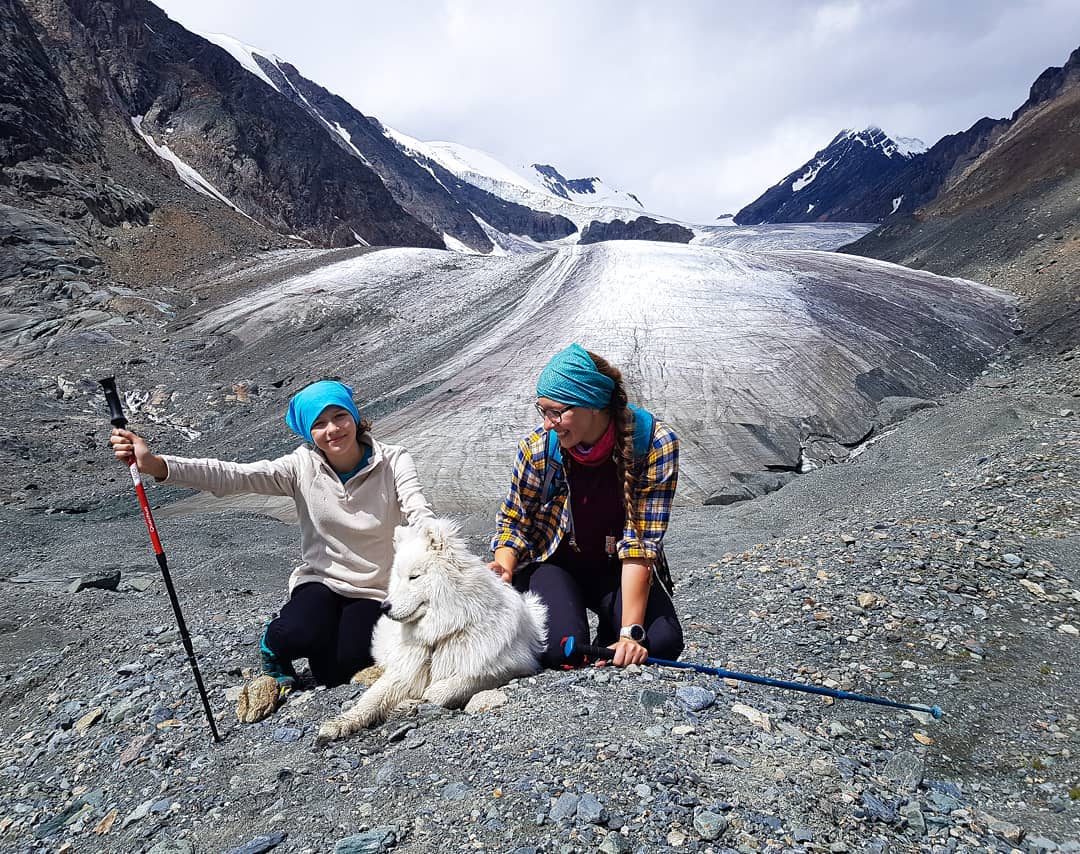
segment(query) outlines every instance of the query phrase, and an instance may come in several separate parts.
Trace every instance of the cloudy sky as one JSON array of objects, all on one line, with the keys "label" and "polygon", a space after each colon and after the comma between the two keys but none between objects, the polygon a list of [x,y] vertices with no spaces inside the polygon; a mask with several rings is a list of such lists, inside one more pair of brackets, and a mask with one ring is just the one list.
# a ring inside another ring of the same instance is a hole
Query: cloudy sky
[{"label": "cloudy sky", "polygon": [[589,0],[545,0],[529,4],[491,0],[378,0],[158,0],[168,14],[192,30],[225,33],[292,62],[306,76],[346,98],[361,111],[421,140],[450,140],[485,150],[511,164],[550,162],[568,177],[599,176],[614,187],[636,193],[650,210],[702,224],[737,209],[810,158],[842,128],[877,124],[893,135],[917,137],[930,144],[987,116],[1007,116],[1026,99],[1031,82],[1048,66],[1061,65],[1080,44],[1080,4],[1074,0],[763,0],[751,3],[728,0]]}]

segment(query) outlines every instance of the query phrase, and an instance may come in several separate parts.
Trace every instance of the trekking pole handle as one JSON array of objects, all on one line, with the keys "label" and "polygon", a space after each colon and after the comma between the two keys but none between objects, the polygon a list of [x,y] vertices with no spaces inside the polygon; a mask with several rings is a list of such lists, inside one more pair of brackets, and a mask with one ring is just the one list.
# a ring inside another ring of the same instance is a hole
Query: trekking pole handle
[{"label": "trekking pole handle", "polygon": [[110,423],[114,426],[122,429],[126,427],[127,421],[116,386],[114,377],[108,377],[98,381],[104,392],[110,415]]},{"label": "trekking pole handle", "polygon": [[614,658],[615,650],[605,647],[596,646],[577,642],[574,636],[563,638],[563,653],[567,663],[577,667],[591,660],[610,660]]}]

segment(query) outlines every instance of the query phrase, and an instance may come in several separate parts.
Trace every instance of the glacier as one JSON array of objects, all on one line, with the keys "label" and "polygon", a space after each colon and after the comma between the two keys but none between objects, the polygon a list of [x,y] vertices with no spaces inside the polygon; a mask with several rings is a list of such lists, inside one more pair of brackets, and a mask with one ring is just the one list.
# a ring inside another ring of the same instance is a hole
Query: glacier
[{"label": "glacier", "polygon": [[804,470],[823,445],[843,454],[871,434],[880,400],[890,396],[933,398],[965,386],[996,350],[1013,337],[1013,298],[986,286],[818,249],[779,249],[767,241],[758,250],[635,241],[615,241],[527,255],[479,256],[418,249],[382,249],[285,279],[230,299],[208,300],[196,308],[189,333],[218,342],[219,370],[242,374],[254,365],[272,365],[278,375],[312,379],[337,375],[354,386],[379,439],[405,445],[413,454],[426,490],[442,513],[493,507],[505,490],[518,440],[535,426],[535,379],[552,353],[574,340],[612,360],[625,374],[630,397],[670,423],[681,437],[682,461],[678,501],[700,504],[737,472]]}]

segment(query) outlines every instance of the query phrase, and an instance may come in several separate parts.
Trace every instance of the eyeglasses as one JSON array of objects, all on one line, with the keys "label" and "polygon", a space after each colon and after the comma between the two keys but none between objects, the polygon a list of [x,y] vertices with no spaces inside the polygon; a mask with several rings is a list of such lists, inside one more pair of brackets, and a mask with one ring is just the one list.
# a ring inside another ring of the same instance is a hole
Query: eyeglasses
[{"label": "eyeglasses", "polygon": [[547,419],[554,424],[559,424],[566,413],[574,408],[574,406],[569,405],[560,410],[550,409],[545,409],[537,402],[535,409],[541,417]]}]

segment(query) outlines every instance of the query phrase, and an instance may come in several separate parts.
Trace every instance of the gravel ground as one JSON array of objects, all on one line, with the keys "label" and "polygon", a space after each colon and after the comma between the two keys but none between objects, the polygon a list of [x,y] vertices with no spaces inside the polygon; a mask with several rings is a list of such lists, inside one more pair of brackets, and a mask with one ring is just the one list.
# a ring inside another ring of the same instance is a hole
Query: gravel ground
[{"label": "gravel ground", "polygon": [[[472,713],[423,707],[352,740],[317,750],[313,741],[319,721],[358,696],[359,686],[301,691],[262,724],[236,724],[232,700],[255,664],[256,640],[266,617],[278,604],[296,548],[296,529],[262,514],[235,512],[182,516],[159,512],[163,537],[224,742],[211,743],[167,600],[123,479],[101,474],[97,499],[58,509],[27,496],[0,509],[4,609],[0,625],[0,849],[10,851],[294,852],[433,851],[1080,851],[1079,582],[1080,362],[1070,352],[1047,356],[1008,355],[992,366],[975,386],[913,416],[850,462],[808,474],[762,500],[725,507],[680,508],[669,539],[678,606],[688,633],[685,660],[944,708],[942,721],[870,705],[760,687],[662,667],[553,671],[510,684]],[[66,579],[118,572],[118,589],[69,592]],[[487,514],[461,520],[479,549],[490,522]],[[154,501],[169,501],[179,493],[152,488]]]}]

